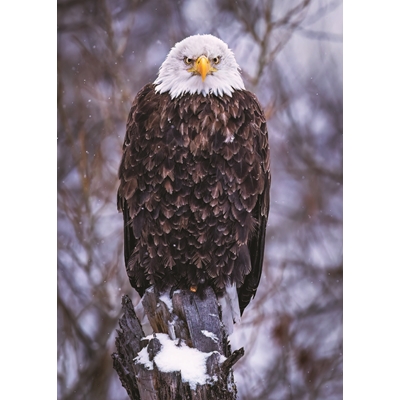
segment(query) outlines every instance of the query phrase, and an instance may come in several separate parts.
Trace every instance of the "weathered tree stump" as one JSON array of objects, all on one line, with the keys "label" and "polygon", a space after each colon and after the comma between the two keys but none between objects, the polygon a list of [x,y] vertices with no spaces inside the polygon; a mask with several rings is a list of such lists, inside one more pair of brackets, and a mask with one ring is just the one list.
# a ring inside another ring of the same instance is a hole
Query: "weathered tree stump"
[{"label": "weathered tree stump", "polygon": [[114,367],[131,400],[170,400],[181,399],[204,400],[216,399],[221,400],[236,400],[237,391],[233,375],[232,367],[244,354],[243,348],[231,353],[230,345],[221,320],[221,313],[215,293],[208,287],[202,297],[189,291],[179,290],[172,293],[172,298],[167,294],[160,295],[148,289],[142,299],[143,308],[153,331],[152,335],[146,336],[129,297],[125,295],[122,300],[123,315],[119,322],[120,330],[117,330],[116,344],[117,352],[112,355]]}]

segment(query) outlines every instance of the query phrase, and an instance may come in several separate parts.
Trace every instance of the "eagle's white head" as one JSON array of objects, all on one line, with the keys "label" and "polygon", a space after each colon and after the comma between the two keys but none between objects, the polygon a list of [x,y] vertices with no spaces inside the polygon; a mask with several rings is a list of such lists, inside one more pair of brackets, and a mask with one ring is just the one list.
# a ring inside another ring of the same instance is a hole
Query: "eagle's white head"
[{"label": "eagle's white head", "polygon": [[196,93],[206,95],[210,93],[220,96],[226,95],[230,96],[234,90],[241,90],[245,88],[240,73],[240,69],[236,61],[233,53],[223,41],[212,35],[206,34],[204,35],[196,35],[188,37],[175,45],[171,50],[160,68],[158,76],[154,83],[156,84],[156,92],[162,93],[166,92],[170,93],[171,98],[175,98],[185,93],[195,94]]}]

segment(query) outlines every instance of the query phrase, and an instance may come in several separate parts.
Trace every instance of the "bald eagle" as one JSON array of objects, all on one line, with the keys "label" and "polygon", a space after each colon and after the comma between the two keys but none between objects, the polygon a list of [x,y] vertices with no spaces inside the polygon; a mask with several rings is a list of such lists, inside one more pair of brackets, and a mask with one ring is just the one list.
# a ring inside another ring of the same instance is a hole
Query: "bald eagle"
[{"label": "bald eagle", "polygon": [[134,100],[128,117],[119,174],[120,184],[117,197],[118,209],[124,216],[124,252],[126,269],[131,284],[141,296],[150,285],[160,292],[182,288],[201,293],[206,286],[211,286],[234,321],[238,320],[256,292],[262,272],[266,224],[269,210],[270,172],[270,160],[267,128],[262,109],[255,95],[245,89],[234,54],[223,41],[211,35],[193,35],[174,45],[161,66],[156,81],[141,88]]}]

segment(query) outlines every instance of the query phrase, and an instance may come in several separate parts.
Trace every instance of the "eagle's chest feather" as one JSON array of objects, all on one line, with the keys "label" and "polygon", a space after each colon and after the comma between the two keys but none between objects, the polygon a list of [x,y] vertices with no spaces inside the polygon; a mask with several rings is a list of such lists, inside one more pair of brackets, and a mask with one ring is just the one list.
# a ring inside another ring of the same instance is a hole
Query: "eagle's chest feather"
[{"label": "eagle's chest feather", "polygon": [[131,189],[124,196],[128,203],[133,233],[136,239],[136,245],[129,263],[132,269],[143,268],[149,276],[157,275],[158,268],[162,265],[175,271],[175,276],[184,276],[192,283],[202,279],[203,274],[213,279],[218,287],[223,287],[228,276],[236,277],[236,282],[242,282],[251,267],[248,243],[256,225],[253,211],[260,196],[264,189],[262,147],[254,116],[238,99],[223,99],[199,95],[183,97],[173,101],[166,95],[157,96],[157,100],[149,94],[149,99],[144,97],[127,122],[133,127],[131,136],[127,136],[125,166],[126,188]]}]

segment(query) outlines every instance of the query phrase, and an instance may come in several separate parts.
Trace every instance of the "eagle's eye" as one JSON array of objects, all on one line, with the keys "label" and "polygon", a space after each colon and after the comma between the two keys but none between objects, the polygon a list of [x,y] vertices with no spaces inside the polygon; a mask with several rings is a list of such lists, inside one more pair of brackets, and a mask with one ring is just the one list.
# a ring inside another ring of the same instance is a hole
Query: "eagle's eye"
[{"label": "eagle's eye", "polygon": [[189,65],[193,63],[193,59],[189,58],[190,57],[185,57],[184,60],[185,64]]},{"label": "eagle's eye", "polygon": [[212,60],[214,64],[218,64],[220,61],[220,56],[216,56],[218,57],[214,57]]}]

